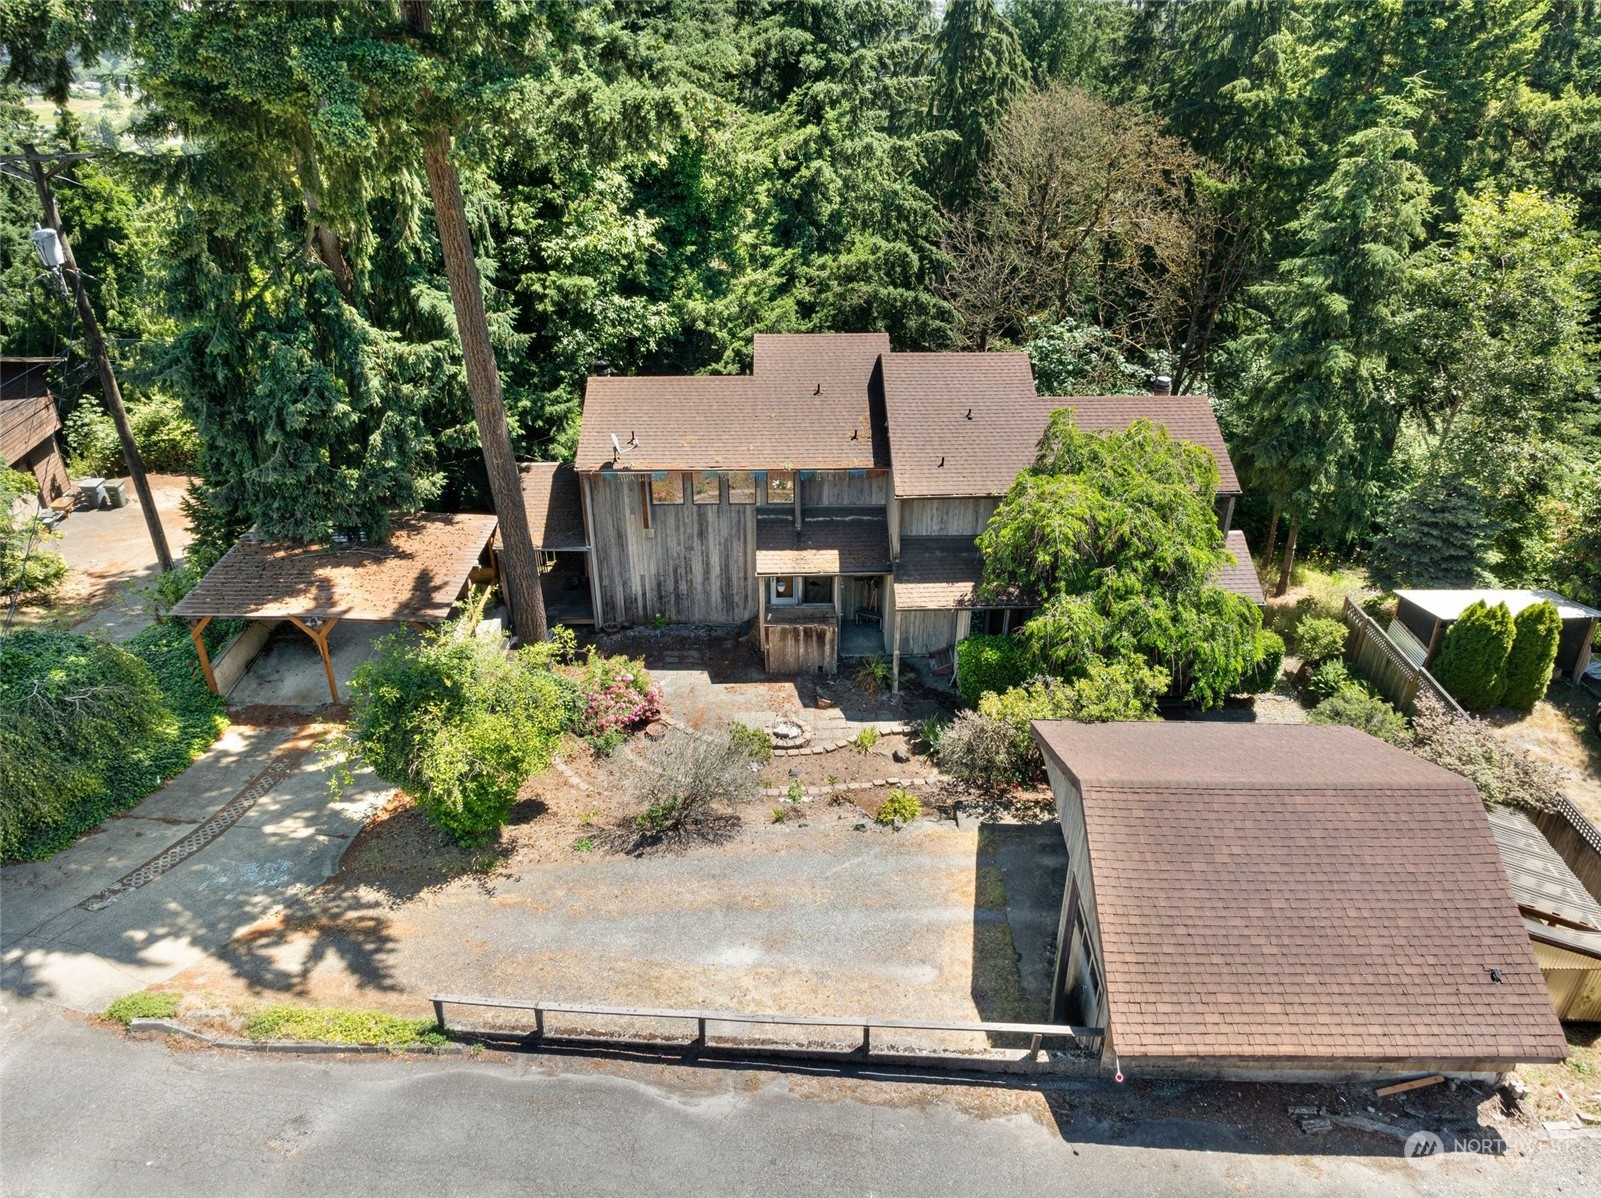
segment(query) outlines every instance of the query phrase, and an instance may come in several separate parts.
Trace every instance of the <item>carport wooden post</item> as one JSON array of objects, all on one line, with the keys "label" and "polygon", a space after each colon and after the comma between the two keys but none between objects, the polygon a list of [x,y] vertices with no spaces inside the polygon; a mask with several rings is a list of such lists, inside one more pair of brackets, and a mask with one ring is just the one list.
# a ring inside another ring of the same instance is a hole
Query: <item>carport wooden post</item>
[{"label": "carport wooden post", "polygon": [[209,655],[203,640],[203,631],[214,617],[208,615],[190,623],[190,632],[196,648],[205,679],[210,690],[215,694],[220,694]]},{"label": "carport wooden post", "polygon": [[339,622],[337,618],[329,620],[315,628],[309,625],[300,618],[289,615],[288,620],[307,634],[317,646],[323,662],[333,702],[337,704],[340,700],[327,641],[327,637]]},{"label": "carport wooden post", "polygon": [[900,641],[899,633],[900,621],[899,617],[900,613],[898,609],[895,615],[892,639],[892,694],[898,695],[899,689]]}]

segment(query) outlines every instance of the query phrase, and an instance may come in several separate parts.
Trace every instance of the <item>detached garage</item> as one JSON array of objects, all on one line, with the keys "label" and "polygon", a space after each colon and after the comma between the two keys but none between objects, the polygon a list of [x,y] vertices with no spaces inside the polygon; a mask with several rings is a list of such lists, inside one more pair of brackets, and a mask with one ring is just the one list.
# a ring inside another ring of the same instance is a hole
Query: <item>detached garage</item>
[{"label": "detached garage", "polygon": [[1343,727],[1166,722],[1091,725],[1041,720],[1033,730],[1045,756],[1069,858],[1053,987],[1053,1019],[1106,1028],[1102,1065],[1126,1073],[1275,1080],[1336,1081],[1431,1073],[1491,1077],[1526,1062],[1561,1062],[1568,1051],[1476,790],[1467,780],[1355,730]]},{"label": "detached garage", "polygon": [[1576,602],[1553,591],[1498,589],[1428,590],[1401,589],[1395,592],[1398,599],[1396,622],[1412,635],[1423,648],[1424,666],[1431,664],[1438,652],[1446,629],[1474,602],[1481,600],[1491,606],[1504,602],[1514,617],[1524,609],[1542,601],[1550,601],[1556,608],[1563,624],[1554,667],[1577,681],[1589,665],[1601,611]]}]

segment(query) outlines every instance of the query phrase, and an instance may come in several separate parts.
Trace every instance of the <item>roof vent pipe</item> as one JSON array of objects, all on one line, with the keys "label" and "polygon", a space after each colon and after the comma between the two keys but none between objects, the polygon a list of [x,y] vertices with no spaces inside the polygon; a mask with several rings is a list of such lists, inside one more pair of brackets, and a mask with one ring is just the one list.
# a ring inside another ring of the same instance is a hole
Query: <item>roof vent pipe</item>
[{"label": "roof vent pipe", "polygon": [[1172,394],[1172,382],[1170,377],[1166,375],[1157,375],[1153,381],[1153,394],[1160,396],[1165,396]]},{"label": "roof vent pipe", "polygon": [[594,363],[593,372],[596,376],[603,377],[609,377],[612,373],[612,366],[610,362],[606,360],[599,360]]}]

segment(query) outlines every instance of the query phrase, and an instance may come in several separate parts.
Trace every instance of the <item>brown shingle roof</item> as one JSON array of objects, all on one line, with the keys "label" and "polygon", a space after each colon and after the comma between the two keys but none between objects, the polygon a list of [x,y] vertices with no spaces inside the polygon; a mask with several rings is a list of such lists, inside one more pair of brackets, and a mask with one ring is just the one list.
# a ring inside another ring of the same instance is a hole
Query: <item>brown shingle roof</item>
[{"label": "brown shingle roof", "polygon": [[495,531],[497,522],[493,515],[417,513],[395,517],[387,543],[350,546],[305,546],[250,539],[241,539],[171,611],[184,619],[207,616],[276,619],[290,617],[341,618],[362,621],[439,621],[447,618],[478,559]]},{"label": "brown shingle roof", "polygon": [[1172,436],[1202,445],[1212,452],[1220,471],[1220,494],[1240,493],[1240,486],[1208,399],[1198,396],[1036,397],[1028,357],[1018,353],[971,354],[895,353],[884,362],[885,397],[897,497],[918,497],[1004,494],[1019,473],[1034,462],[1039,439],[1053,410],[1073,407],[1077,426],[1088,431],[1121,431],[1141,416],[1166,428]]},{"label": "brown shingle roof", "polygon": [[542,550],[582,549],[587,547],[578,475],[573,467],[565,463],[529,463],[520,466],[522,492],[534,546]]},{"label": "brown shingle roof", "polygon": [[[983,563],[972,537],[902,537],[901,560],[894,566],[896,605],[910,609],[940,609],[985,606],[1033,606],[1038,599],[1016,595],[981,605],[976,590],[982,577]],[[1223,566],[1215,581],[1226,590],[1239,594],[1261,607],[1266,602],[1244,534],[1235,529],[1227,535],[1226,547],[1236,557],[1236,564]]]},{"label": "brown shingle roof", "polygon": [[1504,875],[1483,807],[1471,782],[1355,730],[1343,727],[1199,723],[1081,724],[1040,721],[1033,726],[1049,760],[1083,795],[1093,889],[1102,940],[1111,1043],[1122,1057],[1475,1062],[1558,1061],[1566,1056],[1566,1044]]},{"label": "brown shingle roof", "polygon": [[806,518],[801,536],[797,538],[792,518],[780,516],[760,516],[757,522],[756,570],[757,575],[812,574],[871,574],[889,572],[890,563],[886,521],[882,513],[865,513],[839,518]]},{"label": "brown shingle roof", "polygon": [[1243,596],[1259,606],[1265,606],[1266,601],[1245,535],[1242,531],[1235,529],[1227,533],[1226,548],[1235,558],[1235,564],[1223,566],[1215,580],[1224,589]]},{"label": "brown shingle roof", "polygon": [[[616,468],[637,470],[688,469],[884,468],[889,462],[881,444],[875,453],[873,409],[878,360],[890,350],[884,334],[756,335],[753,375],[697,376],[594,377],[588,381],[575,466],[584,471],[611,465],[614,433],[625,450]],[[630,438],[637,438],[637,448],[628,449]]]}]

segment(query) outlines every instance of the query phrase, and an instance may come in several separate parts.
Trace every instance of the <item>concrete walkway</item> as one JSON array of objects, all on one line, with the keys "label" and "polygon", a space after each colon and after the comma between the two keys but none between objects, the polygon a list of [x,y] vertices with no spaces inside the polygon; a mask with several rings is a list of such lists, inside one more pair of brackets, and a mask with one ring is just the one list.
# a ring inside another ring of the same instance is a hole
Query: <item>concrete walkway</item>
[{"label": "concrete walkway", "polygon": [[233,726],[180,777],[47,861],[6,866],[0,873],[4,922],[0,934],[0,991],[8,1001],[37,998],[84,1011],[97,1011],[122,994],[160,982],[201,960],[250,925],[333,874],[348,841],[393,790],[365,774],[338,803],[329,803],[328,778],[317,744],[322,730]]}]

